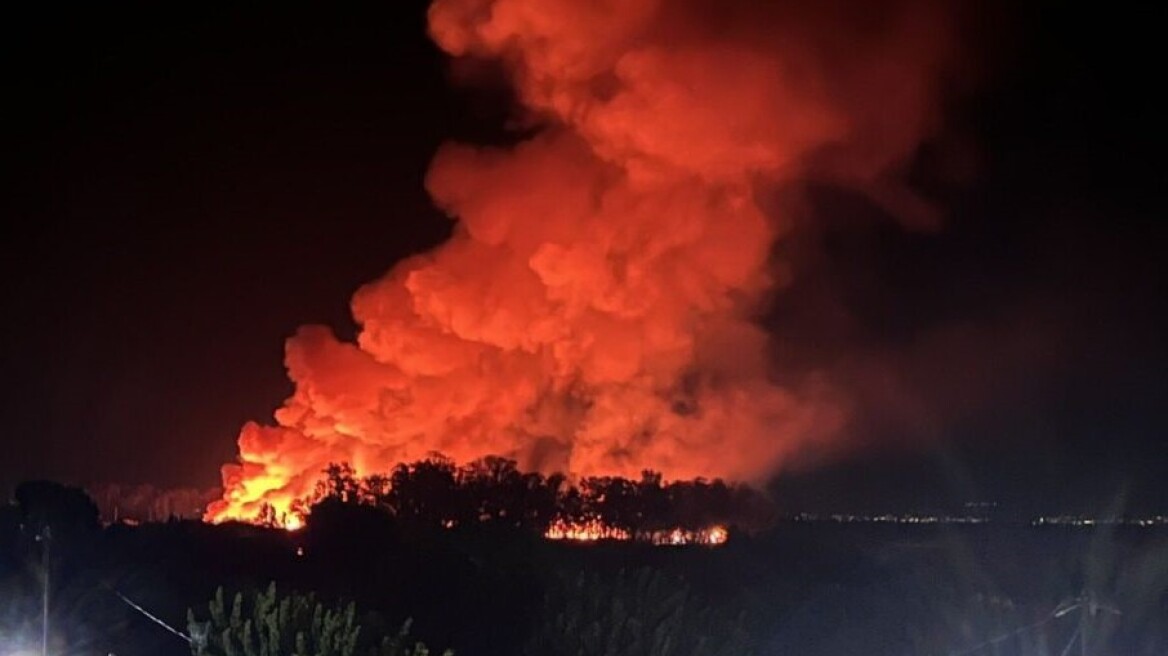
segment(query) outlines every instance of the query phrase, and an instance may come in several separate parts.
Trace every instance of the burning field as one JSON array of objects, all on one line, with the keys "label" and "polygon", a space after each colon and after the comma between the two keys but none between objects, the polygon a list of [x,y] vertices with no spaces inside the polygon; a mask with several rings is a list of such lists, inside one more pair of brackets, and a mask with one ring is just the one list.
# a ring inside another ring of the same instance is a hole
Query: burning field
[{"label": "burning field", "polygon": [[[800,3],[734,4],[699,1],[437,0],[428,11],[433,41],[456,60],[493,61],[506,68],[518,102],[516,142],[501,148],[449,143],[435,155],[426,182],[433,199],[456,223],[449,242],[396,264],[382,277],[357,290],[350,305],[360,330],[354,343],[339,340],[324,326],[304,326],[286,344],[286,366],[296,391],[275,414],[275,425],[248,423],[240,431],[238,462],[223,466],[224,497],[207,508],[207,520],[254,519],[266,508],[286,516],[297,499],[307,498],[328,463],[350,462],[358,472],[382,471],[441,452],[460,464],[494,454],[516,460],[521,469],[572,476],[635,476],[649,468],[672,480],[711,476],[743,481],[763,480],[804,449],[831,450],[848,420],[848,399],[816,372],[772,372],[768,336],[755,319],[789,275],[772,250],[793,225],[766,201],[774,187],[816,177],[842,182],[899,209],[920,206],[890,181],[897,168],[934,126],[934,85],[947,54],[945,17],[925,4],[900,3],[867,17],[829,3],[812,10]],[[715,526],[700,533],[647,537],[719,543],[726,531]],[[603,534],[605,527],[560,525],[548,537]],[[921,223],[928,213],[909,211],[903,215]]]}]

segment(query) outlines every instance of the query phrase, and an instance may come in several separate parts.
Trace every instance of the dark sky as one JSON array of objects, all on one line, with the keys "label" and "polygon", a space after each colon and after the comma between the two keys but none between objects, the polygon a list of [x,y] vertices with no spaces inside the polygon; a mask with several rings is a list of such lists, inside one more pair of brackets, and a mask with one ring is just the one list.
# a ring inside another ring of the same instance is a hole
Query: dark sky
[{"label": "dark sky", "polygon": [[[430,157],[442,140],[506,140],[507,96],[501,90],[457,88],[424,31],[424,2],[389,0],[379,3],[206,4],[106,3],[101,7],[43,3],[3,19],[6,100],[1,107],[6,170],[3,206],[3,436],[0,489],[26,478],[206,486],[217,483],[218,465],[233,458],[236,430],[247,419],[265,419],[290,391],[281,365],[283,342],[301,323],[326,323],[349,335],[348,297],[402,256],[441,242],[450,225],[429,203],[421,184]],[[1153,15],[1112,5],[1088,10],[1052,3],[966,9],[969,57],[983,73],[975,89],[950,100],[945,138],[923,150],[915,177],[947,218],[937,233],[906,232],[863,200],[833,189],[806,189],[808,226],[789,245],[800,276],[766,318],[780,343],[807,362],[852,375],[864,422],[856,441],[876,445],[841,463],[790,476],[780,487],[808,503],[917,503],[931,484],[967,496],[1002,496],[1040,506],[1109,495],[1127,486],[1137,506],[1168,506],[1168,361],[1163,219],[1165,188],[1163,103],[1153,99],[1158,78]],[[870,378],[892,370],[902,390],[882,399]],[[919,401],[920,413],[887,410],[907,397]]]}]

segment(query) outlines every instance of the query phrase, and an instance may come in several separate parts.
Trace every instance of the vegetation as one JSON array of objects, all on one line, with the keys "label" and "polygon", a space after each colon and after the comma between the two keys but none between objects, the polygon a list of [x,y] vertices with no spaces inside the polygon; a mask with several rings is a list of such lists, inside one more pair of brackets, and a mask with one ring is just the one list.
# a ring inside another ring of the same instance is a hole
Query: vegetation
[{"label": "vegetation", "polygon": [[[348,463],[329,465],[312,498],[300,501],[295,511],[309,516],[315,506],[327,501],[370,506],[387,512],[399,524],[409,527],[451,528],[485,524],[543,532],[557,518],[575,522],[592,517],[603,517],[606,524],[632,532],[678,527],[697,530],[717,523],[759,529],[773,521],[774,510],[765,497],[746,485],[730,485],[719,479],[663,482],[660,474],[645,470],[638,481],[617,477],[588,477],[573,485],[561,474],[545,476],[536,472],[520,472],[515,461],[497,457],[482,458],[460,467],[439,454],[420,461],[396,466],[390,473],[358,477]],[[279,524],[274,512],[267,513],[270,523]]]},{"label": "vegetation", "polygon": [[316,600],[315,595],[294,593],[278,597],[274,581],[265,591],[252,593],[246,601],[242,593],[236,594],[229,609],[225,602],[223,588],[219,587],[209,606],[209,620],[198,621],[193,610],[188,610],[187,624],[193,652],[196,656],[356,656],[427,656],[430,652],[424,643],[409,640],[410,619],[406,621],[394,635],[381,637],[362,635],[362,625],[358,624],[355,605],[351,603],[342,607],[329,607]]},{"label": "vegetation", "polygon": [[[719,549],[658,548],[638,543],[572,544],[541,539],[516,510],[530,487],[473,488],[456,468],[452,496],[405,495],[344,474],[343,467],[315,507],[304,530],[293,532],[244,524],[207,525],[198,521],[96,526],[85,498],[51,486],[28,486],[15,504],[0,505],[0,653],[39,648],[43,543],[36,540],[38,520],[52,528],[50,645],[53,653],[147,656],[184,651],[180,640],[119,598],[123,595],[178,631],[200,637],[204,656],[288,655],[421,656],[433,645],[467,656],[722,656],[774,654],[896,656],[956,653],[1057,656],[1076,638],[1071,653],[1153,656],[1168,653],[1168,536],[1163,529],[1037,527],[996,523],[964,526],[823,525],[790,521],[756,533],[742,533]],[[605,487],[605,502],[589,486],[560,487],[555,502],[606,503],[612,492],[639,523],[636,513],[670,486],[634,485],[629,496]],[[402,508],[468,508],[495,508],[485,521],[467,513],[467,525],[446,529],[425,512],[398,512]],[[449,485],[448,467],[423,472]],[[697,487],[668,491],[666,505],[681,507],[679,492]],[[489,475],[511,478],[506,462]],[[216,589],[243,590],[238,597]]]},{"label": "vegetation", "polygon": [[754,653],[742,615],[735,616],[696,597],[686,581],[648,568],[641,568],[633,571],[621,570],[609,577],[593,571],[558,576],[546,594],[544,605],[524,654],[528,656],[559,654],[566,656],[750,656]]}]

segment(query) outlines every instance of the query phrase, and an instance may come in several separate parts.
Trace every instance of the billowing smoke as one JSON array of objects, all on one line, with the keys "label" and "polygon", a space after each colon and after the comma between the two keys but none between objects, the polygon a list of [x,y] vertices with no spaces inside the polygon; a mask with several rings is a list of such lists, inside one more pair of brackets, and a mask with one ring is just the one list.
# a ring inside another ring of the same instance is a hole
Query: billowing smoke
[{"label": "billowing smoke", "polygon": [[858,10],[830,3],[671,2],[664,0],[436,0],[429,12],[432,37],[451,56],[501,61],[511,75],[531,137],[509,148],[448,144],[436,155],[426,182],[434,201],[457,221],[452,238],[435,250],[405,260],[355,293],[351,308],[361,330],[355,344],[339,341],[326,327],[304,327],[287,342],[286,365],[297,390],[275,414],[276,426],[247,423],[239,437],[240,463],[224,466],[225,499],[209,508],[209,518],[252,517],[265,502],[281,510],[309,490],[328,462],[350,461],[359,471],[378,471],[440,451],[460,462],[492,454],[514,457],[523,467],[582,475],[632,475],[651,468],[673,478],[701,476],[751,480],[765,476],[802,449],[834,440],[848,413],[847,403],[813,372],[775,383],[766,332],[753,322],[786,275],[771,249],[791,223],[764,211],[760,202],[768,188],[808,176],[828,177],[883,198],[910,198],[892,183],[897,168],[936,126],[936,85],[948,52],[946,21],[933,5],[864,3]]}]

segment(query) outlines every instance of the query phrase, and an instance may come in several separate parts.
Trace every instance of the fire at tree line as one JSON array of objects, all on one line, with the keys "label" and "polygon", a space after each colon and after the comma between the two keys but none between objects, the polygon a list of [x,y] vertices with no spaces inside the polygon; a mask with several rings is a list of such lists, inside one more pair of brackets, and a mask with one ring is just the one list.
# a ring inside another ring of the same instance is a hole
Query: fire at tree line
[{"label": "fire at tree line", "polygon": [[[1055,654],[1072,639],[1078,622],[1088,623],[1092,648],[1083,653],[1161,654],[1168,643],[1168,565],[1162,532],[1118,526],[1102,531],[1009,524],[899,525],[776,521],[769,499],[745,486],[698,480],[666,483],[649,471],[638,480],[596,478],[577,481],[519,471],[509,459],[488,458],[461,466],[436,457],[397,467],[388,474],[361,477],[343,463],[328,466],[314,496],[283,518],[269,510],[263,524],[182,520],[133,524],[100,522],[96,504],[82,490],[48,482],[22,483],[13,502],[0,510],[0,654],[39,653],[44,600],[49,599],[48,653],[125,656],[188,653],[210,656],[423,656],[452,650],[458,656],[711,656],[959,653],[1002,635],[1016,650],[997,653]],[[678,537],[721,546],[665,547]],[[1067,608],[1105,609],[1084,619]],[[292,516],[305,518],[303,526],[289,531]]]},{"label": "fire at tree line", "polygon": [[[437,454],[425,460],[395,467],[390,473],[359,476],[349,464],[329,464],[310,499],[299,500],[288,512],[279,514],[268,505],[255,522],[228,521],[220,525],[182,520],[144,523],[125,517],[101,530],[97,506],[83,490],[45,481],[24,483],[17,489],[14,502],[0,510],[3,582],[8,593],[22,588],[18,569],[35,569],[36,555],[44,556],[36,580],[55,569],[58,578],[71,579],[69,594],[91,597],[93,589],[108,592],[145,617],[147,612],[119,590],[118,577],[87,571],[92,551],[105,552],[110,560],[134,559],[136,547],[111,548],[110,544],[142,532],[169,531],[166,549],[175,549],[176,531],[246,539],[249,551],[259,541],[295,542],[295,560],[323,554],[326,563],[341,561],[327,536],[347,535],[373,550],[386,546],[386,529],[414,536],[439,534],[473,542],[485,535],[515,544],[515,540],[631,541],[660,545],[722,545],[729,536],[727,525],[761,527],[771,516],[771,506],[761,494],[746,486],[699,479],[664,483],[658,473],[647,471],[636,481],[615,477],[590,477],[571,484],[565,475],[521,472],[514,461],[492,456],[460,466]],[[225,597],[222,586],[215,591],[209,605],[188,609],[185,625],[170,627],[196,654],[266,656],[281,654],[336,656],[360,654],[425,656],[430,650],[410,634],[412,619],[390,627],[379,614],[358,614],[353,603],[324,603],[314,594],[279,591],[274,583]],[[629,572],[610,584],[599,581],[590,571],[560,582],[564,593],[575,594],[582,587],[595,589],[598,601],[619,592],[610,585],[653,593],[656,606],[679,591],[678,582],[648,570]],[[32,641],[20,637],[34,634],[34,595],[26,588],[23,603],[9,603],[8,616],[0,618],[0,651],[27,648]],[[701,625],[704,621],[676,599],[661,606],[660,623]],[[533,635],[531,653],[561,653],[560,637]],[[449,554],[435,553],[426,546],[427,567],[448,561]],[[89,623],[109,614],[108,601]],[[654,639],[650,632],[630,645]],[[612,640],[597,634],[592,640]],[[105,561],[97,569],[111,569]]]},{"label": "fire at tree line", "polygon": [[299,500],[284,514],[265,504],[256,523],[296,530],[322,501],[367,505],[384,511],[402,523],[451,529],[481,522],[531,531],[551,539],[596,540],[600,539],[635,540],[658,544],[722,544],[728,537],[728,525],[756,531],[774,519],[773,507],[763,495],[743,484],[728,484],[720,479],[664,482],[659,473],[646,470],[638,481],[619,477],[586,477],[573,484],[566,475],[519,471],[515,461],[499,457],[485,457],[457,467],[452,460],[436,455],[424,460],[396,466],[390,473],[359,476],[349,464],[329,464],[311,498]]}]

